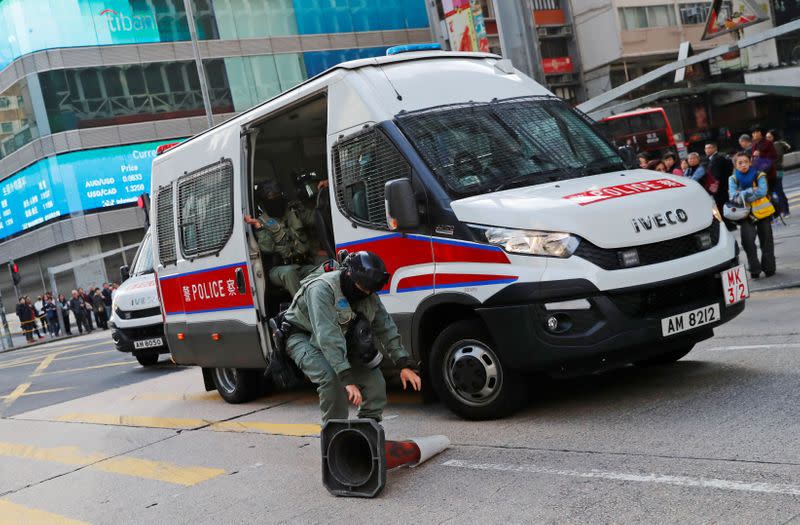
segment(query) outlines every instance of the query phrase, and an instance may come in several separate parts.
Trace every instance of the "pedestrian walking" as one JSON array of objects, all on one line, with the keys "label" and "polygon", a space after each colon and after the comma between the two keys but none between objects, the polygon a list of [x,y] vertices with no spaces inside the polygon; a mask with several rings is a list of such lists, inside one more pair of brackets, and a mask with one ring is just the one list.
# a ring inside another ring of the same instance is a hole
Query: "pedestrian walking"
[{"label": "pedestrian walking", "polygon": [[95,289],[93,300],[93,308],[98,329],[108,330],[107,319],[107,311],[104,299],[100,289]]},{"label": "pedestrian walking", "polygon": [[16,309],[16,314],[20,320],[21,329],[25,336],[27,343],[33,343],[34,339],[33,335],[35,322],[33,310],[28,305],[25,297],[20,297]]},{"label": "pedestrian walking", "polygon": [[[767,176],[765,172],[757,170],[752,164],[750,155],[741,151],[734,159],[735,170],[729,181],[729,192],[732,202],[743,202],[749,205],[751,211],[749,216],[740,222],[742,246],[747,256],[749,271],[752,278],[759,278],[762,270],[767,278],[776,273],[776,265],[771,220],[775,210],[768,197]],[[761,259],[759,260],[755,242],[757,236],[761,252]]]},{"label": "pedestrian walking", "polygon": [[668,173],[672,173],[673,175],[682,176],[683,172],[678,165],[676,155],[673,153],[668,153],[663,156],[662,160]]},{"label": "pedestrian walking", "polygon": [[92,329],[87,319],[89,313],[86,308],[86,304],[81,294],[76,290],[72,290],[71,295],[72,296],[69,302],[69,307],[75,317],[79,333],[83,335],[84,329],[89,333],[91,333]]},{"label": "pedestrian walking", "polygon": [[78,288],[78,293],[83,300],[83,302],[85,313],[84,317],[86,326],[90,332],[94,330],[94,326],[92,318],[93,312],[93,302],[89,294],[82,288]]},{"label": "pedestrian walking", "polygon": [[[706,177],[713,179],[716,183],[716,191],[711,194],[721,215],[725,204],[729,200],[728,187],[728,180],[733,173],[733,162],[725,155],[718,151],[718,147],[716,143],[710,142],[704,148],[707,158]],[[735,231],[736,225],[731,221],[726,219],[725,224],[729,231]]]},{"label": "pedestrian walking", "polygon": [[775,161],[776,175],[775,192],[778,211],[782,216],[786,216],[790,215],[789,203],[783,187],[783,178],[785,174],[783,162],[784,160],[784,155],[790,151],[791,147],[786,141],[782,140],[776,130],[769,130],[766,135],[766,139],[772,143],[777,155],[777,160]]},{"label": "pedestrian walking", "polygon": [[59,294],[57,304],[62,311],[62,316],[64,324],[64,332],[68,335],[72,335],[71,330],[71,324],[69,316],[70,311],[69,304],[64,294]]},{"label": "pedestrian walking", "polygon": [[45,298],[43,308],[46,316],[48,329],[51,337],[58,337],[60,334],[60,327],[58,319],[58,307],[55,303],[51,295],[48,294]]},{"label": "pedestrian walking", "polygon": [[29,296],[25,296],[26,303],[28,307],[32,312],[33,316],[33,320],[31,324],[34,333],[39,339],[43,339],[44,337],[39,331],[37,324],[37,319],[39,319],[39,313],[35,307]]}]

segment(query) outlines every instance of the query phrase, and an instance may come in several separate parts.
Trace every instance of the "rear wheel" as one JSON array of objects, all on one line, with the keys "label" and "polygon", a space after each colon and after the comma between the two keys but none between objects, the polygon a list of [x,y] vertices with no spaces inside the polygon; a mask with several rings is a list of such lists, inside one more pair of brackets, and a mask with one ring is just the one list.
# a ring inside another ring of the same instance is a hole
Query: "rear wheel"
[{"label": "rear wheel", "polygon": [[640,361],[634,362],[638,366],[650,366],[668,364],[679,360],[687,355],[692,350],[696,343],[688,343],[672,349],[658,355]]},{"label": "rear wheel", "polygon": [[490,337],[480,323],[472,320],[465,320],[452,324],[439,335],[434,342],[430,358],[430,374],[432,383],[438,395],[453,412],[466,419],[480,420],[498,418],[512,413],[523,404],[527,396],[520,375],[505,367],[496,352]]},{"label": "rear wheel", "polygon": [[215,368],[212,372],[212,376],[214,384],[221,397],[228,403],[236,404],[248,402],[256,398],[259,394],[261,383],[261,378],[259,371],[246,369],[234,368]]},{"label": "rear wheel", "polygon": [[135,354],[135,356],[140,365],[147,367],[152,366],[158,363],[159,359],[159,353],[138,353],[140,354]]}]

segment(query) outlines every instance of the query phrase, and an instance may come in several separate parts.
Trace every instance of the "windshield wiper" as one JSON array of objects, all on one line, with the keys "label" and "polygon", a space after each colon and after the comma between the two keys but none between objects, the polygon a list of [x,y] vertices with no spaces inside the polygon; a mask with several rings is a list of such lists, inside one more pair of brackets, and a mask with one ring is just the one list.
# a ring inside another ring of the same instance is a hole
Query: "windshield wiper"
[{"label": "windshield wiper", "polygon": [[[561,167],[552,169],[536,172],[522,174],[509,178],[491,190],[494,192],[500,191],[516,185],[520,183],[532,181],[536,184],[540,184],[544,182],[553,182],[567,178],[572,178],[573,173],[570,168]],[[545,180],[537,180],[542,178]]]}]

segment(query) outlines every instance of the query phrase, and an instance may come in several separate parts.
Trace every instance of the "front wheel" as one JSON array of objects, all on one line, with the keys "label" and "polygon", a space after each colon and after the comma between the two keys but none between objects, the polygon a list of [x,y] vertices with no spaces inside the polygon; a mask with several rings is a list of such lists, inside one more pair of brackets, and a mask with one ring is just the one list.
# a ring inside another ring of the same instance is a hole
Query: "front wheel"
[{"label": "front wheel", "polygon": [[523,404],[527,396],[520,375],[504,366],[486,330],[477,321],[465,320],[453,324],[440,333],[434,342],[430,357],[430,377],[437,394],[452,411],[465,419],[480,420],[499,418],[512,413]]},{"label": "front wheel", "polygon": [[260,381],[260,375],[258,371],[245,369],[233,368],[215,368],[212,372],[212,376],[214,384],[221,397],[227,402],[233,404],[245,403],[254,399],[259,395]]}]

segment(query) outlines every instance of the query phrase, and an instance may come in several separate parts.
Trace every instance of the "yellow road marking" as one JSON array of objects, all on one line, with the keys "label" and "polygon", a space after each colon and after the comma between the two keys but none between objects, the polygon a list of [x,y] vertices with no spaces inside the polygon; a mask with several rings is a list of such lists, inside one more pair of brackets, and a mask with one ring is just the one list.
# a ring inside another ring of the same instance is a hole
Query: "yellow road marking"
[{"label": "yellow road marking", "polygon": [[292,424],[257,422],[248,422],[228,421],[218,422],[201,419],[175,418],[140,416],[121,416],[108,414],[70,413],[58,417],[56,421],[139,427],[173,429],[196,429],[207,426],[209,430],[224,432],[253,432],[276,435],[291,436],[317,436],[322,428],[316,424]]},{"label": "yellow road marking", "polygon": [[274,423],[252,422],[225,421],[212,424],[209,428],[214,431],[231,432],[255,432],[275,435],[292,436],[318,436],[322,428],[316,424],[284,424]]},{"label": "yellow road marking", "polygon": [[82,466],[101,471],[160,481],[187,486],[191,486],[224,474],[225,470],[214,468],[191,466],[182,466],[167,462],[149,460],[131,457],[110,457],[101,453],[87,453],[74,446],[68,446],[49,448],[40,448],[24,444],[19,444],[0,442],[0,455],[4,456]]},{"label": "yellow road marking", "polygon": [[162,393],[154,392],[139,394],[130,397],[128,400],[155,401],[178,401],[201,400],[216,400],[220,399],[219,395],[214,391],[212,392],[178,394]]},{"label": "yellow road marking", "polygon": [[[12,360],[3,361],[0,365],[0,369],[4,369],[30,365],[37,362],[42,358],[44,354],[48,354],[48,352],[56,354],[70,353],[79,350],[87,349],[99,345],[89,345],[81,347],[68,347],[61,349],[42,351],[27,353],[25,355]],[[91,354],[80,354],[83,355],[93,355]]]},{"label": "yellow road marking", "polygon": [[31,377],[35,377],[40,375],[55,359],[59,354],[55,353],[47,356],[43,359],[31,375]]},{"label": "yellow road marking", "polygon": [[6,500],[0,500],[0,525],[24,524],[35,525],[89,525],[85,522],[72,519],[56,514],[16,504]]},{"label": "yellow road marking", "polygon": [[137,361],[126,361],[122,362],[117,362],[91,366],[71,369],[64,370],[60,370],[47,373],[48,375],[69,373],[83,371],[98,369],[117,366],[124,366],[128,365],[137,364]]},{"label": "yellow road marking", "polygon": [[[43,394],[58,392],[72,389],[73,387],[64,387],[60,388],[56,388],[36,391],[27,391],[19,395],[18,397],[24,397],[32,395]],[[0,396],[0,399],[5,399],[9,396]]]},{"label": "yellow road marking", "polygon": [[76,359],[84,357],[104,354],[109,353],[120,353],[116,350],[104,350],[82,354],[75,355],[62,357],[60,355],[57,359],[58,361],[62,361],[70,359]]},{"label": "yellow road marking", "polygon": [[10,405],[25,393],[26,390],[30,387],[31,383],[24,383],[17,386],[16,389],[6,396],[3,402],[6,406]]}]

